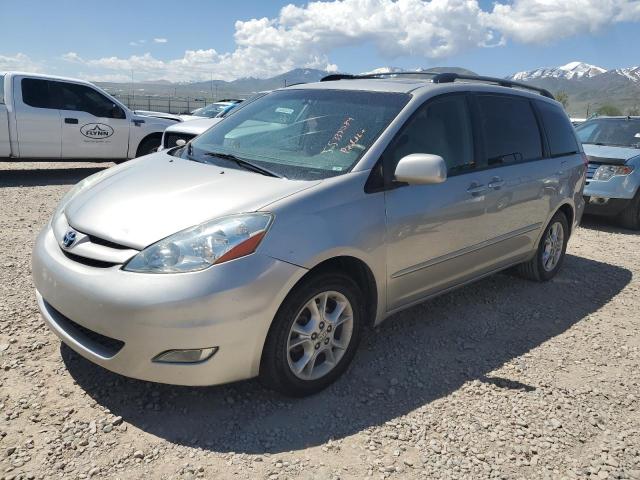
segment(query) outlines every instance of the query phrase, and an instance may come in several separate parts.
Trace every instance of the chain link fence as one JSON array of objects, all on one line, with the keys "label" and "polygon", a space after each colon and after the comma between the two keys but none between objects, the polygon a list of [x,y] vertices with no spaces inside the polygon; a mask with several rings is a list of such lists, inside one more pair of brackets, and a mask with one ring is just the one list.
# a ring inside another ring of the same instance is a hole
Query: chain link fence
[{"label": "chain link fence", "polygon": [[157,96],[153,95],[136,95],[117,93],[112,93],[112,95],[129,108],[133,110],[145,110],[176,114],[187,114],[196,109],[217,101],[212,98],[198,97]]}]

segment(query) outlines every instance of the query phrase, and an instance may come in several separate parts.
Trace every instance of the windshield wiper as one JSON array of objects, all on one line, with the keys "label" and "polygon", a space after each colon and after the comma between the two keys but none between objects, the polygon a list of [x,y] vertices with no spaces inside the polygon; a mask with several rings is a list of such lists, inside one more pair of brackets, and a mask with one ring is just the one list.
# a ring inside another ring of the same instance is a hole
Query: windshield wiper
[{"label": "windshield wiper", "polygon": [[204,155],[222,159],[229,160],[234,162],[238,165],[244,168],[264,175],[278,178],[282,178],[282,176],[274,172],[263,167],[257,165],[242,158],[236,156],[232,154],[221,152],[205,152]]}]

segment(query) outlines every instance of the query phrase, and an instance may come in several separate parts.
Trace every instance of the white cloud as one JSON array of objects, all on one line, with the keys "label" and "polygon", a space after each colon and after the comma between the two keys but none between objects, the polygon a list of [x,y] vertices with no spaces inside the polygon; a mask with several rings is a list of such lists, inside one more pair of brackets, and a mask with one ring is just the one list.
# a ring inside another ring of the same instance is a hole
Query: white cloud
[{"label": "white cloud", "polygon": [[85,61],[75,52],[68,52],[64,54],[63,54],[61,58],[66,61],[74,63],[82,63]]},{"label": "white cloud", "polygon": [[0,55],[0,71],[7,71],[16,70],[32,72],[39,72],[43,69],[40,63],[33,60],[28,56],[22,53],[18,53],[13,56]]},{"label": "white cloud", "polygon": [[[286,5],[275,18],[259,18],[235,22],[235,49],[229,52],[219,52],[214,49],[187,50],[181,58],[159,59],[147,53],[126,58],[114,57],[83,59],[73,52],[66,54],[67,60],[81,63],[97,75],[120,74],[133,70],[138,79],[165,79],[182,81],[207,79],[211,76],[228,79],[247,76],[266,77],[297,67],[318,68],[335,71],[338,67],[329,58],[340,48],[371,44],[381,56],[390,59],[400,56],[412,56],[427,59],[443,59],[471,49],[501,46],[509,42],[545,44],[568,36],[599,31],[618,22],[640,20],[640,0],[501,0],[483,10],[477,0],[331,0],[310,2],[302,6]],[[130,45],[142,46],[146,40],[137,40]],[[153,43],[167,42],[165,38],[154,38]]]},{"label": "white cloud", "polygon": [[621,22],[632,22],[640,20],[640,2],[632,0],[515,0],[509,4],[496,4],[491,12],[482,14],[481,21],[486,25],[500,32],[505,38],[524,43],[548,44],[560,39],[580,34],[597,32],[610,25]]},{"label": "white cloud", "polygon": [[146,42],[147,41],[143,39],[141,40],[133,41],[129,42],[129,45],[135,47],[144,45]]}]

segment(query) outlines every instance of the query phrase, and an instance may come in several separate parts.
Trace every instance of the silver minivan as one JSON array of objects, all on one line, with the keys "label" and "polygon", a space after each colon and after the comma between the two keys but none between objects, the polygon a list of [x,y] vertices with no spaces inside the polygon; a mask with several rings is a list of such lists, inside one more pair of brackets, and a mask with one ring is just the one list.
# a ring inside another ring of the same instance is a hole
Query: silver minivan
[{"label": "silver minivan", "polygon": [[364,328],[416,303],[512,266],[526,277],[540,282],[552,278],[562,265],[568,238],[579,222],[584,208],[585,157],[567,115],[548,92],[505,80],[449,74],[413,75],[396,74],[364,76],[333,75],[320,82],[277,90],[242,108],[184,146],[143,157],[88,177],[65,196],[38,238],[33,253],[33,274],[38,304],[45,322],[71,348],[95,363],[124,375],[157,382],[187,385],[219,384],[259,376],[268,385],[289,395],[309,395],[327,386],[342,374],[352,360]]}]

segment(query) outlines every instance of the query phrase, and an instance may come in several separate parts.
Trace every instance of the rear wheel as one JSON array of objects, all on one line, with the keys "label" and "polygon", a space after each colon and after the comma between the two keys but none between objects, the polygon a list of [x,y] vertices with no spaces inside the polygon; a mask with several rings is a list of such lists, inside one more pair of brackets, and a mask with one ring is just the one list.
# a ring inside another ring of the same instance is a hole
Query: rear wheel
[{"label": "rear wheel", "polygon": [[291,396],[306,396],[324,389],[338,378],[346,369],[352,360],[360,339],[362,320],[362,294],[356,283],[348,277],[337,273],[323,273],[310,278],[290,293],[277,313],[266,340],[261,365],[260,379],[269,387]]},{"label": "rear wheel", "polygon": [[541,240],[535,256],[530,260],[518,266],[517,270],[520,275],[528,279],[541,282],[549,280],[555,276],[561,267],[564,259],[567,244],[569,236],[569,231],[568,222],[565,215],[561,212],[557,212],[551,220],[546,228]]},{"label": "rear wheel", "polygon": [[619,223],[624,227],[630,229],[636,230],[640,230],[640,188],[628,206],[619,214],[618,219]]}]

